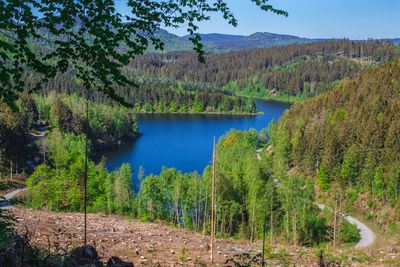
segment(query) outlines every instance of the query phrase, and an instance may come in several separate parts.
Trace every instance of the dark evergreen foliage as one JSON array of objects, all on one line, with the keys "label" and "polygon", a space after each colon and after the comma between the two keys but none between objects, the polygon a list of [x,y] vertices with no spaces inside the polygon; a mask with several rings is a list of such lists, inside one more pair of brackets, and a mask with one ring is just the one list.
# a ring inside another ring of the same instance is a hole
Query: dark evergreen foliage
[{"label": "dark evergreen foliage", "polygon": [[134,62],[127,67],[126,71],[143,74],[153,77],[165,77],[175,80],[192,82],[211,86],[236,93],[253,96],[268,96],[276,94],[294,96],[301,94],[308,96],[314,96],[333,88],[336,82],[346,77],[355,77],[368,66],[389,60],[399,54],[392,42],[374,40],[364,41],[351,41],[344,39],[318,42],[300,45],[296,44],[270,48],[235,51],[218,54],[211,54],[206,57],[206,64],[197,63],[196,54],[191,52],[173,52],[162,54],[149,54],[138,57]]},{"label": "dark evergreen foliage", "polygon": [[355,186],[375,196],[376,198],[395,206],[399,203],[400,179],[399,171],[400,165],[400,111],[399,107],[400,95],[400,58],[396,58],[388,63],[366,71],[359,77],[353,80],[349,79],[343,80],[339,86],[335,87],[332,91],[295,105],[283,115],[279,122],[278,132],[285,132],[288,136],[289,164],[297,166],[300,170],[311,175],[318,175],[322,188],[329,187],[329,183],[334,182],[346,188]]}]

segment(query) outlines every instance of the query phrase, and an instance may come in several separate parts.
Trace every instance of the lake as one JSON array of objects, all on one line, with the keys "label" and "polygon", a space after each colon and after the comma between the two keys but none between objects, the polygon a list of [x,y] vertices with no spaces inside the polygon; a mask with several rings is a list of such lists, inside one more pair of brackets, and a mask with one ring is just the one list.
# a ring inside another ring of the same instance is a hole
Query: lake
[{"label": "lake", "polygon": [[130,163],[135,171],[134,176],[136,179],[139,166],[143,166],[146,175],[151,173],[155,174],[159,174],[163,166],[170,168],[175,168],[183,173],[197,171],[201,174],[203,170],[212,161],[213,141],[215,135],[216,141],[230,129],[247,130],[251,128],[258,130],[267,127],[268,123],[273,119],[277,120],[283,114],[286,109],[290,108],[290,104],[273,101],[256,101],[256,108],[265,114],[254,116],[211,115],[195,114],[139,114],[138,118],[139,130],[143,135],[137,139],[133,143],[125,144],[115,149],[103,153],[107,160],[106,167],[110,171],[120,167],[122,163]]}]

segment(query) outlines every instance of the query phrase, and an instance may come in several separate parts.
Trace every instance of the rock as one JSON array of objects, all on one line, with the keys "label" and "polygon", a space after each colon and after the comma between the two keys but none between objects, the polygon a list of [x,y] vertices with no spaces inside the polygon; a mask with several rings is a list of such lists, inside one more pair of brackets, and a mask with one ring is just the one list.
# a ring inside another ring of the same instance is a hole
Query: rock
[{"label": "rock", "polygon": [[78,266],[83,266],[90,265],[88,266],[102,267],[103,265],[101,261],[100,263],[100,259],[96,250],[93,246],[89,245],[84,245],[82,246],[77,248],[72,251],[72,257],[75,259]]},{"label": "rock", "polygon": [[117,257],[112,257],[108,260],[107,265],[107,267],[134,267],[133,263],[131,262],[125,262],[120,259]]}]

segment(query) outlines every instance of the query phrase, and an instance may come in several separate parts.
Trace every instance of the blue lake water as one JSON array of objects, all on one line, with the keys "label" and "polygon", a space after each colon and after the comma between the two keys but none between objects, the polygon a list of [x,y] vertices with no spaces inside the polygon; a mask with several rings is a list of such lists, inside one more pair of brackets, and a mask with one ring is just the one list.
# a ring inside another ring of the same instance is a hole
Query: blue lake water
[{"label": "blue lake water", "polygon": [[211,115],[189,114],[142,114],[138,115],[139,130],[143,135],[133,142],[103,153],[106,158],[106,167],[111,171],[120,167],[122,163],[130,163],[135,171],[134,177],[136,177],[139,166],[143,166],[146,175],[151,173],[159,174],[163,166],[170,168],[175,168],[185,173],[197,170],[201,174],[204,168],[209,164],[212,159],[213,141],[215,135],[216,141],[230,129],[247,130],[251,128],[258,130],[265,128],[272,119],[277,120],[283,114],[286,109],[290,108],[290,104],[273,101],[256,101],[256,105],[258,110],[264,113],[263,115],[251,116]]}]

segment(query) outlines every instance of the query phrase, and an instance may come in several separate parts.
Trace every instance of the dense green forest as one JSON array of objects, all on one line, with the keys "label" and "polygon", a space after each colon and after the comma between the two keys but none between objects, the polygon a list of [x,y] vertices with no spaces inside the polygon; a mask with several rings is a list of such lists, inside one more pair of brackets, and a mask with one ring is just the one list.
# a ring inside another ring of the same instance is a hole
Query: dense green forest
[{"label": "dense green forest", "polygon": [[37,111],[35,102],[32,96],[23,95],[17,104],[21,112],[17,113],[13,112],[10,107],[4,104],[0,104],[0,176],[3,174],[8,173],[12,179],[14,173],[18,173],[20,169],[26,165],[26,148],[30,140],[29,132],[33,124],[37,119]]},{"label": "dense green forest", "polygon": [[[0,105],[0,174],[7,175],[12,179],[13,173],[17,174],[23,170],[27,170],[26,162],[29,156],[27,149],[33,153],[36,148],[43,157],[43,161],[47,162],[52,158],[57,166],[58,159],[54,161],[53,153],[68,158],[69,156],[65,154],[63,146],[73,146],[75,150],[83,151],[84,146],[86,121],[86,100],[75,95],[67,96],[53,93],[45,97],[34,95],[22,95],[16,104],[20,111],[14,112],[5,104]],[[91,150],[98,148],[132,140],[138,136],[138,127],[135,115],[130,112],[127,108],[118,106],[107,106],[89,101],[89,123],[88,134]],[[37,127],[37,123],[46,124],[50,127],[46,138],[40,139],[36,145],[28,145],[35,138],[29,133]]]},{"label": "dense green forest", "polygon": [[[234,96],[271,97],[286,100],[301,100],[330,90],[341,81],[344,77],[355,78],[365,69],[391,59],[399,54],[398,47],[387,41],[351,41],[343,39],[318,42],[300,45],[292,45],[270,48],[235,51],[218,54],[209,54],[206,58],[206,64],[198,63],[195,52],[172,52],[160,54],[147,54],[137,58],[123,70],[124,74],[138,85],[137,87],[127,87],[115,86],[115,93],[134,106],[135,112],[208,112],[255,113],[254,104]],[[57,76],[42,86],[40,94],[45,95],[54,90],[59,93],[71,94],[75,92],[82,96],[87,96],[79,80],[71,78],[71,73]],[[112,105],[112,101],[100,92],[95,91],[88,96],[94,102]],[[34,87],[40,77],[25,71],[23,78],[26,88]],[[42,47],[43,53],[46,49]]]},{"label": "dense green forest", "polygon": [[166,77],[174,80],[205,84],[214,88],[232,92],[238,95],[262,97],[278,96],[283,97],[287,96],[291,97],[296,96],[303,98],[314,96],[332,89],[339,81],[345,77],[355,78],[363,70],[369,66],[378,64],[394,58],[399,52],[395,45],[390,42],[373,40],[363,41],[350,41],[345,39],[318,42],[300,45],[296,44],[270,48],[235,51],[218,54],[209,54],[206,58],[206,64],[197,63],[195,52],[172,52],[161,54],[148,54],[137,58],[125,71],[144,74],[153,77]]},{"label": "dense green forest", "polygon": [[[115,86],[116,94],[123,97],[127,102],[133,106],[131,111],[138,112],[170,112],[193,113],[201,113],[205,112],[214,113],[256,113],[254,100],[247,98],[233,96],[231,92],[220,90],[215,87],[198,83],[179,81],[162,77],[154,77],[129,73],[129,78],[136,81],[138,87],[127,87]],[[67,95],[74,94],[87,98],[94,102],[109,105],[114,105],[116,101],[104,96],[102,92],[92,91],[89,96],[78,80],[72,78],[67,74],[58,76],[43,85],[38,94],[45,96],[54,92]],[[27,89],[32,87],[37,83],[38,77],[27,72],[24,72],[23,77]]]},{"label": "dense green forest", "polygon": [[[400,210],[400,141],[400,111],[399,107],[400,95],[400,58],[396,58],[388,63],[375,68],[371,68],[354,80],[346,79],[332,91],[317,97],[295,105],[280,118],[278,126],[277,134],[285,140],[276,149],[285,156],[285,169],[295,168],[300,172],[317,178],[319,189],[339,198],[344,194],[354,202],[363,194],[365,201],[363,209],[369,211],[369,216],[375,217],[386,229],[394,229],[399,228]],[[390,206],[393,210],[384,208]]]}]

